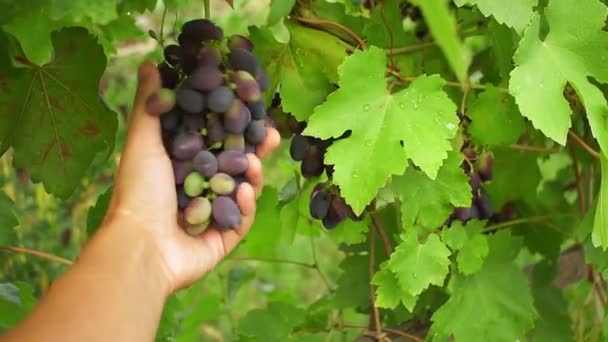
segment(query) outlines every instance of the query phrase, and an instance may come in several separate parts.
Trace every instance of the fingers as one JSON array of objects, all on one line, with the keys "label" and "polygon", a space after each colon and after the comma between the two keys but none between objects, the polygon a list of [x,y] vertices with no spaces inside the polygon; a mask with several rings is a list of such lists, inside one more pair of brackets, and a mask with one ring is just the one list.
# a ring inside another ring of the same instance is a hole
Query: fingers
[{"label": "fingers", "polygon": [[261,159],[266,157],[279,146],[281,138],[279,132],[275,128],[269,127],[267,129],[267,136],[265,140],[261,144],[257,146],[256,151],[257,156]]},{"label": "fingers", "polygon": [[247,158],[248,160],[249,166],[246,172],[246,176],[248,180],[253,187],[255,191],[256,197],[261,193],[263,187],[264,179],[261,162],[259,158],[252,154],[247,154]]}]

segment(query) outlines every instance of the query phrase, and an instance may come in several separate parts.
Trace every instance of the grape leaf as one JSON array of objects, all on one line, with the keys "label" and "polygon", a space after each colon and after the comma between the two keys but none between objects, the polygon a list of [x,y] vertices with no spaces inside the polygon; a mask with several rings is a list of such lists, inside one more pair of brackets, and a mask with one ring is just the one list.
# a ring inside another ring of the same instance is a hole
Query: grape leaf
[{"label": "grape leaf", "polygon": [[279,20],[289,15],[292,9],[295,4],[295,0],[271,0],[270,7],[270,11],[268,15],[267,24],[269,26],[276,24]]},{"label": "grape leaf", "polygon": [[489,24],[488,31],[488,35],[490,39],[493,53],[495,57],[497,67],[498,67],[501,77],[506,80],[508,79],[510,73],[514,67],[512,59],[516,47],[512,32],[507,26],[499,24],[493,21]]},{"label": "grape leaf", "polygon": [[279,244],[281,236],[281,225],[276,223],[281,219],[279,217],[280,213],[278,207],[278,194],[275,188],[267,186],[263,190],[261,195],[257,201],[257,207],[255,220],[250,231],[245,237],[243,241],[238,248],[246,251],[247,255],[253,257],[271,257],[276,255],[276,249]]},{"label": "grape leaf", "polygon": [[342,272],[336,282],[336,288],[331,299],[334,306],[340,309],[366,307],[369,303],[369,283],[370,279],[369,270],[369,255],[353,255],[344,259],[340,264],[340,268]]},{"label": "grape leaf", "polygon": [[14,228],[19,225],[19,223],[13,209],[14,207],[14,203],[4,192],[0,191],[0,244],[5,246],[12,245],[18,241],[17,231]]},{"label": "grape leaf", "polygon": [[87,223],[86,227],[87,235],[89,238],[93,236],[96,231],[98,230],[102,223],[109,205],[111,199],[113,187],[110,187],[98,197],[96,202],[94,206],[90,207],[87,213]]},{"label": "grape leaf", "polygon": [[16,78],[4,78],[0,70],[0,77],[3,81],[0,90],[0,111],[6,114],[0,117],[0,140],[2,144],[0,152],[11,146],[14,150],[14,165],[27,169],[33,181],[42,181],[47,191],[61,197],[68,197],[77,186],[97,153],[108,151],[113,148],[117,122],[116,115],[104,105],[98,95],[98,83],[106,65],[106,59],[102,49],[84,29],[71,28],[53,33],[52,37],[55,53],[53,61],[41,67],[25,63],[25,67]]},{"label": "grape leaf", "polygon": [[469,221],[465,227],[461,222],[453,222],[449,229],[443,231],[442,235],[442,239],[454,252],[459,251],[456,260],[461,273],[468,275],[478,272],[482,267],[489,252],[488,245],[487,236],[480,233],[486,223],[483,221]]},{"label": "grape leaf", "polygon": [[550,0],[544,12],[550,30],[544,41],[539,39],[541,28],[541,19],[537,14],[524,34],[514,58],[517,66],[512,72],[509,87],[523,115],[529,118],[535,127],[560,144],[565,145],[570,124],[571,109],[568,102],[563,96],[564,88],[567,83],[573,87],[585,108],[593,134],[604,151],[608,151],[608,105],[602,93],[587,77],[592,77],[601,82],[608,82],[608,69],[604,66],[608,58],[608,32],[602,31],[608,10],[606,6],[596,0],[580,0],[574,7],[570,0]]},{"label": "grape leaf", "polygon": [[13,283],[0,283],[0,332],[13,327],[27,315],[33,308],[37,301],[32,288],[28,283],[22,282],[17,282]]},{"label": "grape leaf", "polygon": [[420,76],[406,89],[393,94],[387,90],[385,76],[387,60],[385,53],[380,48],[372,47],[367,51],[357,51],[340,66],[340,88],[331,94],[325,103],[317,107],[303,133],[324,139],[341,136],[346,130],[352,130],[352,136],[333,143],[325,155],[325,163],[335,165],[333,180],[340,188],[342,195],[357,214],[361,213],[391,175],[402,174],[407,166],[407,157],[411,158],[428,176],[434,179],[451,146],[448,140],[455,136],[457,124],[456,107],[442,90],[444,82],[439,76]]},{"label": "grape leaf", "polygon": [[479,96],[470,106],[467,114],[472,120],[468,130],[474,142],[481,145],[507,145],[515,143],[524,130],[525,126],[524,120],[519,111],[513,99],[508,93],[504,93],[494,87],[490,87],[479,95]]},{"label": "grape leaf", "polygon": [[462,45],[456,31],[456,21],[450,13],[448,7],[447,1],[443,0],[417,0],[413,1],[420,6],[427,25],[429,26],[435,40],[445,55],[448,62],[459,80],[463,83],[467,78],[467,72],[471,59],[471,52],[463,45]]},{"label": "grape leaf", "polygon": [[449,270],[450,260],[449,262],[450,251],[436,234],[430,234],[424,243],[419,243],[418,239],[415,233],[411,232],[402,237],[403,241],[396,247],[395,251],[391,256],[386,266],[394,274],[401,289],[411,296],[417,296],[431,284],[441,286]]},{"label": "grape leaf", "polygon": [[592,240],[593,245],[597,247],[601,246],[603,250],[608,249],[608,171],[608,159],[602,154],[600,158],[601,168],[601,183],[596,205],[595,216],[593,225]]},{"label": "grape leaf", "polygon": [[372,280],[372,284],[377,285],[376,294],[376,304],[378,307],[392,309],[396,308],[401,303],[410,310],[414,309],[417,299],[417,297],[410,294],[402,289],[399,284],[396,275],[383,265],[380,269],[374,276]]},{"label": "grape leaf", "polygon": [[401,199],[402,225],[406,230],[415,224],[429,228],[435,228],[441,226],[452,211],[453,207],[470,207],[472,196],[468,178],[460,166],[463,160],[462,154],[455,152],[449,152],[448,158],[440,168],[435,180],[431,179],[426,175],[410,166],[402,176],[393,176],[392,191]]},{"label": "grape leaf", "polygon": [[[371,15],[364,28],[365,37],[370,45],[386,48],[395,47],[399,47],[414,44],[417,40],[412,33],[406,33],[403,26],[403,17],[400,10],[401,0],[386,0],[380,5],[375,7]],[[387,28],[387,24],[390,29],[390,32]]]},{"label": "grape leaf", "polygon": [[312,113],[314,108],[321,103],[333,88],[332,83],[337,82],[336,68],[346,56],[345,45],[337,38],[324,32],[286,22],[291,36],[290,41],[286,44],[279,44],[275,39],[270,31],[251,27],[251,39],[256,47],[254,54],[259,58],[271,81],[271,85],[265,97],[269,102],[278,86],[282,102],[283,109],[292,114],[300,121],[308,118]]},{"label": "grape leaf", "polygon": [[116,1],[80,1],[58,0],[51,1],[50,14],[53,19],[69,20],[71,22],[76,22],[89,21],[96,24],[106,24],[118,18],[118,14],[117,10]]},{"label": "grape leaf", "polygon": [[533,305],[533,298],[522,270],[513,262],[521,247],[521,239],[511,237],[509,231],[505,230],[488,237],[489,249],[489,254],[483,266],[479,272],[470,276],[455,276],[450,299],[432,315],[433,324],[429,335],[435,338],[440,337],[453,336],[456,341],[480,342],[491,341],[502,342],[521,340],[527,330],[533,327],[537,313]]},{"label": "grape leaf", "polygon": [[349,244],[351,245],[361,243],[366,241],[369,224],[369,218],[366,217],[363,221],[358,221],[346,220],[341,223],[336,227],[327,233],[332,239],[332,240],[338,244]]},{"label": "grape leaf", "polygon": [[157,3],[157,0],[119,0],[118,6],[120,14],[121,13],[137,12],[142,13],[146,11],[146,10],[153,11]]},{"label": "grape leaf", "polygon": [[309,182],[294,200],[285,204],[281,207],[279,216],[281,225],[281,240],[288,244],[292,244],[298,231],[311,231],[314,224],[313,220],[309,215],[309,210],[310,194],[315,184],[313,182]]},{"label": "grape leaf", "polygon": [[179,313],[181,309],[181,303],[176,295],[171,295],[165,303],[157,331],[156,340],[164,340],[175,335],[179,324]]},{"label": "grape leaf", "polygon": [[484,16],[493,16],[497,22],[504,24],[514,29],[519,33],[522,33],[532,18],[536,4],[538,0],[513,0],[502,2],[498,2],[490,0],[454,0],[457,6],[464,6],[465,4],[476,5]]},{"label": "grape leaf", "polygon": [[238,330],[242,335],[253,337],[255,341],[282,341],[286,340],[293,329],[303,321],[306,313],[305,311],[288,304],[281,302],[272,302],[264,309],[258,309],[249,311],[245,317],[239,321]]}]

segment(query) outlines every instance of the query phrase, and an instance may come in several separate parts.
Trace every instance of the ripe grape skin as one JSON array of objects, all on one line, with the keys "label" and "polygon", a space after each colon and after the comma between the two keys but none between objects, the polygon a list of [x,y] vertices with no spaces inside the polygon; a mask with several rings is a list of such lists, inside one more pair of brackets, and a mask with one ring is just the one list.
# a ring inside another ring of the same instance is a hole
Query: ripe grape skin
[{"label": "ripe grape skin", "polygon": [[255,76],[256,81],[257,81],[261,91],[264,92],[269,89],[270,85],[270,81],[267,74],[263,71],[264,70],[260,67],[256,73]]},{"label": "ripe grape skin", "polygon": [[196,197],[191,200],[187,206],[184,211],[184,217],[187,223],[191,225],[197,225],[202,224],[209,221],[211,214],[211,204],[207,198],[203,197]]},{"label": "ripe grape skin", "polygon": [[203,177],[197,172],[192,172],[185,178],[184,185],[184,192],[190,197],[196,197],[202,194],[207,185]]},{"label": "ripe grape skin", "polygon": [[227,150],[220,153],[217,158],[218,159],[219,171],[233,176],[241,174],[245,172],[249,166],[247,157],[244,153],[239,151],[233,150]]},{"label": "ripe grape skin", "polygon": [[185,130],[189,132],[200,132],[205,126],[205,120],[204,115],[198,114],[185,114],[182,118],[182,125]]},{"label": "ripe grape skin", "polygon": [[235,99],[232,104],[230,108],[225,112],[224,117],[224,127],[227,132],[235,134],[242,134],[251,120],[251,115],[249,110],[241,100]]},{"label": "ripe grape skin", "polygon": [[459,207],[455,209],[453,213],[454,218],[463,222],[467,222],[471,217],[471,208],[469,207]]},{"label": "ripe grape skin", "polygon": [[239,48],[245,50],[249,52],[253,52],[254,46],[252,42],[247,37],[240,35],[232,35],[229,39],[228,46],[230,49],[234,49]]},{"label": "ripe grape skin", "polygon": [[256,74],[256,72],[260,66],[258,61],[256,57],[248,51],[244,49],[239,48],[231,49],[228,59],[230,65],[233,70],[243,70],[248,72],[251,74]]},{"label": "ripe grape skin", "polygon": [[331,195],[325,191],[321,190],[322,191],[317,191],[313,192],[310,200],[309,209],[310,214],[313,218],[322,220],[327,216],[328,212],[331,202]]},{"label": "ripe grape skin", "polygon": [[261,120],[265,118],[266,116],[266,104],[264,100],[265,99],[260,99],[260,100],[253,102],[248,103],[247,105],[251,113],[252,120]]},{"label": "ripe grape skin", "polygon": [[218,163],[217,159],[214,154],[208,151],[204,150],[197,153],[197,155],[193,158],[192,162],[192,166],[194,170],[195,170],[205,177],[209,178],[218,172]]},{"label": "ripe grape skin", "polygon": [[222,57],[220,51],[213,47],[209,46],[205,46],[200,50],[197,63],[198,66],[214,66],[219,67],[222,61]]},{"label": "ripe grape skin", "polygon": [[223,31],[211,21],[206,19],[196,19],[187,22],[183,24],[181,31],[184,36],[188,39],[195,41],[200,42],[211,40],[219,40],[223,39]]},{"label": "ripe grape skin", "polygon": [[231,81],[235,84],[236,88],[236,92],[239,98],[247,102],[255,102],[261,100],[261,92],[260,87],[254,77],[250,73],[241,70],[233,73],[231,77]]},{"label": "ripe grape skin", "polygon": [[167,62],[163,62],[158,65],[158,68],[161,78],[162,87],[172,89],[176,87],[179,81],[179,74],[177,70],[171,66]]},{"label": "ripe grape skin", "polygon": [[176,184],[180,185],[184,183],[185,178],[193,171],[193,163],[189,161],[186,161],[172,160],[172,164],[174,175],[175,180],[175,184]]},{"label": "ripe grape skin", "polygon": [[223,126],[221,122],[219,122],[218,118],[214,116],[210,116],[208,120],[207,129],[207,137],[206,135],[208,145],[210,146],[214,145],[219,142],[223,142],[226,137],[226,134]]},{"label": "ripe grape skin", "polygon": [[209,92],[223,84],[223,75],[221,71],[215,66],[209,66],[202,66],[197,68],[193,73],[190,80],[190,84],[194,89],[205,92]]},{"label": "ripe grape skin", "polygon": [[161,126],[164,131],[172,131],[176,130],[180,123],[181,118],[181,114],[179,110],[175,109],[161,116]]},{"label": "ripe grape skin", "polygon": [[220,86],[212,91],[208,94],[208,101],[207,105],[209,109],[213,112],[218,113],[223,113],[227,111],[230,107],[234,100],[234,92],[228,87],[224,86]]},{"label": "ripe grape skin", "polygon": [[173,44],[165,47],[163,52],[165,60],[170,64],[174,66],[178,65],[181,61],[183,57],[183,52],[181,47],[177,45]]},{"label": "ripe grape skin", "polygon": [[201,135],[196,133],[190,132],[182,132],[177,135],[173,141],[171,155],[177,159],[184,160],[188,160],[194,157],[198,152],[204,148],[204,144]]},{"label": "ripe grape skin", "polygon": [[242,220],[240,209],[239,209],[234,200],[229,197],[225,196],[219,196],[212,202],[212,212],[214,221],[216,226],[221,229],[235,229],[241,224]]},{"label": "ripe grape skin", "polygon": [[311,146],[313,147],[308,149],[304,158],[301,163],[301,171],[302,175],[306,178],[310,178],[317,177],[321,176],[324,170],[324,156],[322,150],[316,146]]},{"label": "ripe grape skin", "polygon": [[186,195],[182,186],[181,186],[177,188],[177,198],[178,208],[183,210],[184,209],[186,208],[191,199],[190,197]]},{"label": "ripe grape skin", "polygon": [[230,195],[234,191],[236,187],[236,183],[233,178],[229,175],[225,173],[217,173],[209,180],[210,188],[213,192],[219,195]]},{"label": "ripe grape skin", "polygon": [[256,146],[248,143],[246,143],[244,151],[247,154],[256,154]]},{"label": "ripe grape skin", "polygon": [[180,108],[187,112],[195,114],[200,113],[203,111],[205,104],[205,99],[204,95],[194,90],[187,88],[179,88],[176,93],[176,102]]},{"label": "ripe grape skin", "polygon": [[479,196],[474,199],[475,204],[479,212],[480,217],[483,219],[490,218],[493,214],[494,213],[492,204],[489,197],[488,196],[483,188]]},{"label": "ripe grape skin", "polygon": [[243,135],[241,134],[234,134],[228,133],[225,138],[224,141],[224,150],[229,151],[229,150],[233,151],[244,152],[245,148],[245,139]]},{"label": "ripe grape skin", "polygon": [[348,215],[349,207],[344,201],[343,199],[335,195],[332,199],[327,215],[322,221],[323,224],[326,229],[333,229],[339,224],[346,219]]},{"label": "ripe grape skin", "polygon": [[293,160],[298,161],[302,161],[306,155],[306,153],[310,146],[310,142],[309,138],[300,134],[296,134],[292,139],[290,146],[290,155]]},{"label": "ripe grape skin", "polygon": [[248,126],[246,130],[245,136],[246,140],[249,144],[256,145],[262,143],[265,139],[267,135],[267,131],[263,121],[261,120],[259,121],[252,121]]}]

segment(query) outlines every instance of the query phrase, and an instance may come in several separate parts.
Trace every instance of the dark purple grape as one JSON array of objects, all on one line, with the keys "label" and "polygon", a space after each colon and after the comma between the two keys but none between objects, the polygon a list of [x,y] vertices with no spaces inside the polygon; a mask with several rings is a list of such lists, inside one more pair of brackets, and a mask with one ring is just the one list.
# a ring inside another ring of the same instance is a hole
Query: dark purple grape
[{"label": "dark purple grape", "polygon": [[167,62],[173,66],[175,66],[179,65],[182,60],[183,56],[183,52],[181,47],[173,44],[174,45],[169,45],[165,47],[163,53],[164,53],[164,57]]},{"label": "dark purple grape", "polygon": [[210,188],[213,192],[219,195],[229,195],[234,192],[236,187],[236,183],[233,178],[229,175],[225,173],[217,173],[209,180]]},{"label": "dark purple grape", "polygon": [[304,136],[300,134],[295,134],[291,141],[290,148],[290,155],[293,160],[298,161],[302,161],[306,155],[306,151],[307,152],[310,146],[310,142],[309,137]]},{"label": "dark purple grape", "polygon": [[493,214],[493,207],[491,202],[489,198],[483,189],[482,190],[480,196],[476,197],[474,200],[475,204],[479,210],[479,214],[482,219],[486,219],[491,217]]},{"label": "dark purple grape", "polygon": [[256,73],[255,76],[256,81],[257,81],[261,91],[264,92],[269,89],[270,85],[270,81],[265,71],[260,67]]},{"label": "dark purple grape", "polygon": [[222,57],[219,50],[215,48],[210,46],[206,46],[201,49],[199,53],[198,58],[197,64],[200,66],[212,66],[219,67],[222,61]]},{"label": "dark purple grape", "polygon": [[188,161],[184,161],[172,160],[172,164],[174,175],[175,180],[175,184],[176,184],[180,185],[184,183],[185,178],[193,171],[193,166],[192,162]]},{"label": "dark purple grape", "polygon": [[205,92],[209,92],[223,84],[223,75],[221,71],[215,66],[208,65],[199,67],[194,71],[191,77],[190,82],[191,87],[197,90]]},{"label": "dark purple grape", "polygon": [[211,210],[212,212],[211,204],[207,198],[203,197],[196,197],[191,200],[187,206],[184,211],[184,218],[186,222],[190,225],[199,225],[209,221],[211,216]]},{"label": "dark purple grape", "polygon": [[465,156],[468,161],[473,162],[476,160],[477,156],[475,150],[469,147],[467,147],[462,150],[463,155]]},{"label": "dark purple grape", "polygon": [[332,199],[330,194],[322,190],[320,191],[313,192],[310,200],[309,209],[311,217],[321,220],[327,216]]},{"label": "dark purple grape", "polygon": [[319,149],[315,148],[310,148],[307,152],[301,163],[301,167],[300,167],[302,175],[306,178],[310,178],[317,177],[321,176],[324,170],[324,159],[322,154]]},{"label": "dark purple grape", "polygon": [[263,120],[258,121],[252,121],[247,127],[245,134],[246,142],[253,145],[257,145],[263,142],[267,135],[267,131]]},{"label": "dark purple grape", "polygon": [[186,131],[200,133],[200,132],[204,127],[205,129],[205,119],[204,115],[198,114],[185,114],[183,117],[182,125]]},{"label": "dark purple grape", "polygon": [[517,209],[514,204],[513,202],[508,202],[503,206],[499,212],[494,215],[493,215],[492,219],[493,221],[498,223],[508,221],[515,219],[515,218],[517,214]]},{"label": "dark purple grape", "polygon": [[182,132],[177,135],[173,141],[171,153],[173,157],[182,160],[189,160],[193,158],[196,154],[204,148],[203,140],[200,134],[191,132]]},{"label": "dark purple grape", "polygon": [[195,114],[200,113],[203,111],[205,103],[204,95],[194,90],[187,88],[181,88],[177,90],[176,97],[176,102],[180,108],[187,112]]},{"label": "dark purple grape", "polygon": [[266,104],[263,98],[255,102],[249,103],[247,105],[251,113],[252,120],[261,120],[265,118],[266,116]]},{"label": "dark purple grape", "polygon": [[228,46],[230,49],[234,49],[239,48],[245,50],[249,52],[253,52],[254,46],[252,42],[246,37],[241,35],[232,35],[229,39]]},{"label": "dark purple grape", "polygon": [[211,146],[215,145],[218,143],[223,143],[226,137],[226,133],[222,124],[216,116],[211,116],[208,118],[207,129],[207,143]]},{"label": "dark purple grape", "polygon": [[173,90],[166,88],[162,88],[156,93],[151,95],[146,102],[146,108],[149,113],[155,115],[161,115],[166,113],[170,111],[174,107],[176,99],[175,98],[175,94]]},{"label": "dark purple grape", "polygon": [[201,150],[203,151],[198,152],[196,156],[192,159],[192,166],[194,170],[195,170],[205,177],[209,178],[218,172],[218,163],[217,159],[214,154],[205,150]]},{"label": "dark purple grape", "polygon": [[243,134],[248,125],[251,120],[251,115],[249,110],[242,101],[238,99],[235,99],[229,109],[225,112],[224,117],[224,127],[227,132],[235,134]]},{"label": "dark purple grape", "polygon": [[158,68],[161,78],[162,87],[172,89],[176,87],[179,82],[179,73],[176,69],[171,66],[166,62],[163,62],[158,65]]},{"label": "dark purple grape", "polygon": [[260,87],[254,77],[250,73],[241,70],[236,72],[231,75],[231,80],[235,85],[235,90],[237,94],[243,101],[248,102],[255,102],[261,100],[261,92]]},{"label": "dark purple grape", "polygon": [[245,150],[245,139],[243,135],[241,134],[234,134],[228,133],[225,138],[224,141],[224,146],[223,146],[225,150],[232,150],[242,152],[246,151]]},{"label": "dark purple grape", "polygon": [[209,20],[205,19],[196,19],[184,23],[181,30],[182,34],[186,37],[191,40],[200,42],[212,40],[221,40],[224,38],[222,29],[217,26]]},{"label": "dark purple grape", "polygon": [[256,72],[260,66],[258,61],[256,57],[248,51],[244,49],[239,48],[231,49],[228,59],[230,65],[233,70],[242,70],[246,71],[251,74],[256,74]]},{"label": "dark purple grape", "polygon": [[463,222],[467,222],[471,217],[471,208],[464,207],[454,208],[453,217],[456,219]]},{"label": "dark purple grape", "polygon": [[486,182],[491,180],[493,176],[493,159],[492,155],[488,154],[486,154],[481,157],[479,165],[478,170],[479,175],[482,181]]},{"label": "dark purple grape", "polygon": [[243,151],[247,154],[256,154],[256,146],[248,143],[246,143],[245,146],[245,151]]},{"label": "dark purple grape", "polygon": [[189,203],[191,199],[185,193],[183,187],[182,188],[181,186],[177,188],[177,198],[178,208],[183,210],[184,209],[186,208]]},{"label": "dark purple grape", "polygon": [[332,229],[342,222],[348,217],[348,213],[352,210],[344,200],[337,196],[333,196],[331,202],[330,206],[326,217],[321,221],[326,229]]},{"label": "dark purple grape", "polygon": [[185,179],[184,184],[184,192],[190,197],[196,197],[202,194],[204,190],[208,185],[205,180],[198,172],[194,171],[189,174]]},{"label": "dark purple grape", "polygon": [[227,150],[220,153],[217,158],[218,162],[218,171],[231,175],[238,175],[244,173],[247,169],[249,165],[248,160],[245,153],[239,151],[231,150]]},{"label": "dark purple grape", "polygon": [[218,228],[223,229],[234,229],[238,227],[241,223],[241,214],[240,210],[234,200],[229,197],[225,196],[219,196],[212,202],[212,212],[215,224]]},{"label": "dark purple grape", "polygon": [[472,206],[470,209],[470,218],[471,220],[478,219],[480,218],[480,214],[479,210],[476,205],[472,205]]},{"label": "dark purple grape", "polygon": [[229,109],[233,102],[235,98],[234,93],[229,87],[224,86],[220,86],[212,91],[208,94],[208,101],[207,105],[209,109],[213,112],[218,113],[223,113]]},{"label": "dark purple grape", "polygon": [[469,176],[469,183],[474,194],[478,192],[480,188],[481,182],[479,175],[475,173],[471,173]]},{"label": "dark purple grape", "polygon": [[161,116],[161,126],[163,130],[168,131],[172,131],[176,130],[180,123],[181,115],[181,113],[177,110],[175,109]]}]

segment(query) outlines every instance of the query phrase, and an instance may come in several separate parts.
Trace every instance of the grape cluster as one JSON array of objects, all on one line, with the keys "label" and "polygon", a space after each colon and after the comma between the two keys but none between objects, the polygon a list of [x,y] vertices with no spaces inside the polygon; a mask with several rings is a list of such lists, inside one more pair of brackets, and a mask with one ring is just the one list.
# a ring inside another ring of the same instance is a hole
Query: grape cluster
[{"label": "grape cluster", "polygon": [[237,186],[246,181],[245,173],[249,166],[246,153],[255,153],[256,146],[264,141],[267,133],[265,124],[266,106],[261,94],[269,87],[269,80],[253,53],[253,44],[245,36],[232,36],[225,40],[222,30],[207,19],[197,19],[184,23],[178,38],[179,45],[169,45],[164,48],[164,61],[158,65],[162,80],[163,89],[148,101],[148,110],[161,116],[162,136],[165,147],[172,161],[181,221],[190,235],[199,235],[211,224],[220,229],[233,229],[241,225],[241,214],[236,202]]},{"label": "grape cluster", "polygon": [[332,229],[347,218],[360,221],[361,217],[356,215],[352,209],[339,194],[339,189],[330,183],[333,175],[333,165],[326,165],[324,159],[326,151],[333,142],[350,136],[350,132],[347,132],[337,139],[324,140],[317,138],[302,135],[302,131],[306,128],[306,123],[301,123],[296,127],[295,134],[291,140],[290,149],[290,155],[293,160],[300,162],[300,166],[301,174],[306,178],[312,178],[319,177],[325,172],[329,180],[325,183],[318,183],[314,188],[311,194],[309,209],[311,217],[322,221],[323,226],[327,229]]}]

